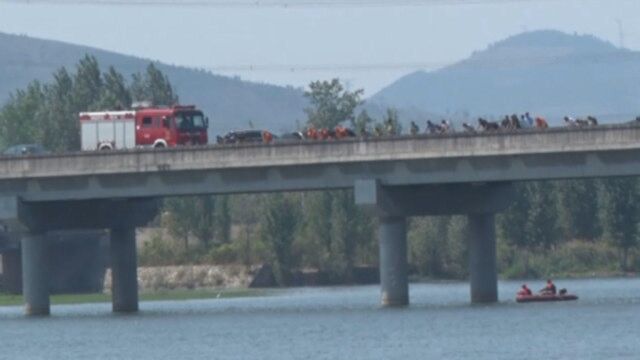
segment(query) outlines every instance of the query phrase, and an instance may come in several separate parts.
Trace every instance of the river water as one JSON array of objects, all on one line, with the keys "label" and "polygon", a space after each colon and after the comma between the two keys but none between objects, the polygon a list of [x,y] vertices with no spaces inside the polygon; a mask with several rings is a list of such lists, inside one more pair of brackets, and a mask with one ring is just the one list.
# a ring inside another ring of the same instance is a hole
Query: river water
[{"label": "river water", "polygon": [[[640,278],[627,279],[560,280],[555,283],[579,295],[580,300],[572,302],[517,304],[512,300],[520,282],[499,282],[501,303],[491,305],[470,305],[468,283],[444,283],[410,284],[411,307],[400,309],[379,308],[379,288],[375,286],[295,289],[276,291],[273,295],[249,298],[148,302],[142,302],[140,313],[133,315],[113,315],[108,304],[62,305],[52,307],[52,316],[44,318],[25,318],[20,307],[0,307],[0,359],[348,359],[640,359]],[[544,284],[529,283],[534,289]]]}]

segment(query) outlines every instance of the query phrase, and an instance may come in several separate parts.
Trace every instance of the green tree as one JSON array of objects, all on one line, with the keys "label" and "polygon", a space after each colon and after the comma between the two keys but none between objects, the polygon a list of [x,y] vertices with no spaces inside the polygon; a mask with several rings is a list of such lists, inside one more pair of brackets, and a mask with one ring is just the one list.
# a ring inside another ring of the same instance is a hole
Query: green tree
[{"label": "green tree", "polygon": [[[508,209],[498,215],[496,219],[497,226],[496,226],[498,237],[505,240],[507,244],[515,248],[518,254],[522,259],[524,263],[524,272],[523,276],[530,276],[529,258],[530,254],[535,248],[536,244],[530,242],[530,238],[526,234],[526,229],[528,222],[530,203],[526,184],[519,183],[515,185],[514,197],[512,203]],[[515,255],[511,255],[512,260]]]},{"label": "green tree", "polygon": [[104,87],[103,87],[98,107],[101,109],[129,109],[131,106],[131,95],[124,79],[123,75],[116,71],[114,67],[111,66],[106,73],[103,74]]},{"label": "green tree", "polygon": [[133,101],[150,101],[154,104],[159,105],[172,105],[178,103],[178,97],[174,92],[173,88],[167,76],[162,73],[152,62],[147,67],[147,68],[144,74],[138,73],[134,74],[130,90]]},{"label": "green tree", "polygon": [[327,191],[303,194],[303,228],[301,231],[301,242],[300,246],[304,249],[302,252],[302,259],[304,263],[312,267],[319,268],[324,270],[329,268],[329,263],[331,259],[331,224],[332,198],[331,193]]},{"label": "green tree", "polygon": [[305,95],[309,100],[311,106],[305,109],[308,117],[307,123],[318,128],[333,128],[340,123],[353,120],[355,108],[362,103],[361,98],[364,92],[361,88],[353,92],[346,91],[338,79],[334,79],[330,81],[317,81],[310,83],[309,90],[305,91]]},{"label": "green tree", "polygon": [[580,239],[589,240],[593,240],[599,236],[599,228],[597,202],[597,188],[594,180],[566,180],[556,184],[556,193],[558,204],[558,214],[559,224],[566,240]]},{"label": "green tree", "polygon": [[10,96],[9,100],[2,109],[0,116],[0,133],[1,143],[6,146],[24,143],[30,143],[39,141],[43,135],[43,129],[39,126],[46,112],[44,105],[45,103],[45,96],[40,82],[34,81],[27,86],[26,90],[18,90]]},{"label": "green tree", "polygon": [[612,243],[619,250],[619,264],[622,271],[628,271],[628,265],[629,251],[638,245],[638,202],[640,199],[638,192],[637,178],[619,178],[617,179],[610,179],[602,181],[599,192],[600,214],[603,230],[604,237]]},{"label": "green tree", "polygon": [[363,109],[355,118],[355,119],[351,121],[351,125],[354,130],[358,136],[365,136],[371,133],[372,131],[371,127],[374,122],[373,118],[370,117],[367,111]]},{"label": "green tree", "polygon": [[216,231],[216,242],[220,244],[223,243],[227,243],[231,241],[231,217],[229,201],[229,196],[225,195],[221,195],[216,197],[216,203],[214,220]]},{"label": "green tree", "polygon": [[76,67],[76,71],[73,83],[73,98],[75,110],[79,111],[96,110],[102,91],[102,86],[103,86],[101,73],[97,59],[94,57],[86,54],[85,57],[80,60]]},{"label": "green tree", "polygon": [[276,279],[280,285],[289,285],[291,270],[294,264],[294,260],[292,252],[292,246],[298,221],[295,207],[289,198],[283,194],[271,194],[264,197],[264,202],[263,213],[260,223],[260,230],[261,237],[266,244],[268,244],[272,252],[273,266]]},{"label": "green tree", "polygon": [[423,217],[411,219],[409,227],[409,232],[408,236],[409,246],[409,257],[410,261],[416,268],[419,274],[434,277],[439,277],[446,274],[447,248],[447,232],[449,221],[449,217]]},{"label": "green tree", "polygon": [[392,108],[388,108],[383,119],[383,124],[384,134],[389,135],[396,135],[401,134],[402,130],[401,124],[399,120],[398,111]]},{"label": "green tree", "polygon": [[196,216],[194,202],[192,198],[177,198],[168,198],[164,200],[163,207],[163,225],[168,231],[172,238],[181,240],[183,244],[183,249],[185,252],[189,250],[189,239],[193,225],[193,218]]},{"label": "green tree", "polygon": [[529,206],[527,220],[525,224],[525,236],[527,243],[533,246],[538,246],[546,250],[551,248],[558,242],[558,235],[555,203],[553,200],[553,184],[550,182],[533,182],[527,184],[527,195],[529,202]]},{"label": "green tree", "polygon": [[72,151],[79,150],[80,146],[78,117],[74,102],[74,86],[72,77],[64,67],[55,72],[53,77],[54,79],[52,84],[46,86],[46,98],[47,116],[46,123],[42,125],[45,130],[42,139],[37,141],[42,143],[45,147],[53,151]]},{"label": "green tree", "polygon": [[356,264],[357,251],[360,246],[372,241],[373,230],[371,224],[370,217],[365,214],[355,203],[353,191],[342,190],[331,193],[331,207],[330,224],[331,228],[330,233],[331,238],[330,251],[330,269],[333,274],[343,281],[350,282],[354,281],[354,268]]}]

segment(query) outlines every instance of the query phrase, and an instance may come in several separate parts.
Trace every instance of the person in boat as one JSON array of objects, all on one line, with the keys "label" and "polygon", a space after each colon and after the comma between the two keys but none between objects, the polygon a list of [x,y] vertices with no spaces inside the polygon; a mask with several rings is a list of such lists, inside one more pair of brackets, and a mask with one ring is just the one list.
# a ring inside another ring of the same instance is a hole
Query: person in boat
[{"label": "person in boat", "polygon": [[517,295],[520,296],[531,296],[532,294],[532,292],[530,288],[528,288],[526,284],[523,284],[521,288],[522,289],[518,291]]},{"label": "person in boat", "polygon": [[545,288],[541,289],[540,292],[543,295],[556,295],[556,287],[554,283],[553,283],[551,279],[548,279]]}]

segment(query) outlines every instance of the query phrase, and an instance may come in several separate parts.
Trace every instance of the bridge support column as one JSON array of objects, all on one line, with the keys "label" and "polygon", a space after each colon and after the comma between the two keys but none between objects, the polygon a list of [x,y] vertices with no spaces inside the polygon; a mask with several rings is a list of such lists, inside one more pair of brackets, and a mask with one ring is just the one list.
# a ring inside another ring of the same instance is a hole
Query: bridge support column
[{"label": "bridge support column", "polygon": [[111,260],[112,290],[112,308],[113,312],[134,312],[138,311],[138,294],[137,269],[135,227],[130,226],[111,228],[110,252]]},{"label": "bridge support column", "polygon": [[381,296],[381,302],[383,306],[405,306],[409,304],[408,289],[408,279],[406,223],[405,217],[380,217],[379,237]]},{"label": "bridge support column", "polygon": [[50,315],[50,301],[49,294],[47,244],[46,239],[43,233],[26,233],[21,240],[23,293],[25,305],[25,311],[26,315]]},{"label": "bridge support column", "polygon": [[483,214],[473,214],[468,216],[469,220],[469,231],[470,235],[469,248],[469,267],[470,277],[471,299],[471,303],[490,303],[498,301],[497,282],[496,249],[494,214],[490,213]]},{"label": "bridge support column", "polygon": [[3,252],[2,257],[3,290],[12,294],[22,294],[22,274],[21,251],[18,249],[13,249]]}]

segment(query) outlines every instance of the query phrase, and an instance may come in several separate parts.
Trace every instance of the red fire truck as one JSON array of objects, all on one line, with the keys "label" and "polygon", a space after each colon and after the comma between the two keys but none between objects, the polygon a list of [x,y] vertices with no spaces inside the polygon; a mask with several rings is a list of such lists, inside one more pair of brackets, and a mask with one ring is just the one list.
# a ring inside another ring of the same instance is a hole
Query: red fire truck
[{"label": "red fire truck", "polygon": [[208,143],[208,118],[204,117],[202,112],[192,105],[184,106],[177,105],[170,107],[137,107],[132,110],[116,111],[83,112],[79,114],[81,134],[81,150],[102,150],[125,149],[137,147],[149,147],[160,148],[173,147],[181,145],[203,145]]}]

